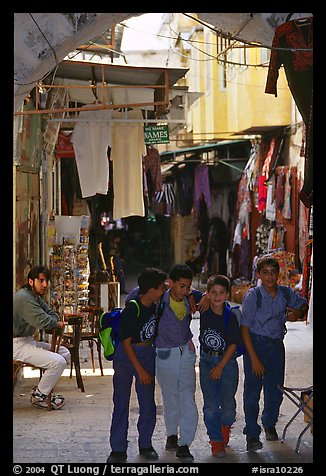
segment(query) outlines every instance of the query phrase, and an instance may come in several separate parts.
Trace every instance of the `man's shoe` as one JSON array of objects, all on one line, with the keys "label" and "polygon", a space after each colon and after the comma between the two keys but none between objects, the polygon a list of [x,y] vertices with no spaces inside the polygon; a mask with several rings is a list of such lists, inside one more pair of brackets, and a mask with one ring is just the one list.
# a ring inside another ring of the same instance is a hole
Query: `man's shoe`
[{"label": "man's shoe", "polygon": [[219,442],[211,441],[210,442],[212,454],[214,457],[221,458],[226,456],[225,446],[223,442]]},{"label": "man's shoe", "polygon": [[147,460],[154,461],[158,460],[159,457],[158,454],[152,446],[151,446],[147,448],[139,448],[139,451],[140,455],[147,459]]},{"label": "man's shoe", "polygon": [[278,435],[276,431],[275,427],[271,427],[273,428],[265,428],[265,432],[266,440],[269,441],[277,441],[278,439]]},{"label": "man's shoe", "polygon": [[227,446],[229,442],[230,435],[232,426],[230,425],[222,425],[222,432],[224,445]]},{"label": "man's shoe", "polygon": [[[46,409],[48,409],[48,396],[40,392],[37,387],[32,392],[30,400],[33,405],[39,408]],[[63,407],[65,403],[65,400],[63,396],[59,395],[53,395],[51,398],[51,409],[56,410],[57,410]]]},{"label": "man's shoe", "polygon": [[107,459],[107,463],[121,463],[126,461],[127,459],[127,455],[126,451],[119,452],[117,451],[112,451]]},{"label": "man's shoe", "polygon": [[190,453],[189,448],[187,445],[182,445],[184,446],[178,446],[176,452],[176,457],[186,460],[186,459],[189,460],[193,461],[194,459],[193,455]]},{"label": "man's shoe", "polygon": [[178,439],[177,435],[171,435],[167,437],[165,448],[167,450],[176,450],[178,446]]},{"label": "man's shoe", "polygon": [[255,451],[262,448],[263,446],[262,442],[256,437],[248,437],[246,438],[247,444],[247,451],[250,452]]}]

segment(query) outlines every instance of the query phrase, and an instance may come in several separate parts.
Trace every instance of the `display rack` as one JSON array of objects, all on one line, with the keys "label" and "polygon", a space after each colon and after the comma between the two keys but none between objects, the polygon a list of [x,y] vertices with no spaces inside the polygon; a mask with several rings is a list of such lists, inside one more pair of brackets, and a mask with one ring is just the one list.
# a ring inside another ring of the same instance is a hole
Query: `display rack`
[{"label": "display rack", "polygon": [[81,219],[81,226],[78,233],[56,233],[56,243],[53,244],[52,251],[50,255],[51,283],[51,305],[54,311],[61,315],[64,313],[75,313],[79,312],[81,308],[88,305],[89,297],[88,283],[90,271],[88,253],[88,228],[84,224],[83,216]]}]

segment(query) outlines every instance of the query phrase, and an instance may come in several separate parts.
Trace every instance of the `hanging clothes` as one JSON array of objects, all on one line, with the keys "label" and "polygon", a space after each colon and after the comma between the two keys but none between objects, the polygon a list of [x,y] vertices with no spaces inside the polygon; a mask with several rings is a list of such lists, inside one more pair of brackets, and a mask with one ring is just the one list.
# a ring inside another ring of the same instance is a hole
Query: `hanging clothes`
[{"label": "hanging clothes", "polygon": [[285,188],[284,199],[284,205],[282,211],[283,217],[287,219],[291,219],[292,215],[291,205],[292,193],[292,181],[291,170],[289,169],[287,173],[285,175],[285,185],[284,190]]},{"label": "hanging clothes", "polygon": [[71,140],[73,144],[78,172],[81,190],[83,198],[92,196],[97,193],[106,194],[108,190],[109,172],[109,165],[107,155],[107,148],[112,144],[111,124],[107,121],[111,119],[112,114],[112,110],[107,110],[85,111],[81,111],[79,115],[79,119],[87,120],[87,122],[79,122],[75,125]]},{"label": "hanging clothes", "polygon": [[258,211],[262,212],[266,210],[267,192],[267,187],[265,184],[266,179],[265,175],[261,174],[258,179]]},{"label": "hanging clothes", "polygon": [[211,192],[210,188],[209,175],[208,166],[204,164],[198,164],[195,169],[194,192],[194,207],[198,210],[201,197],[203,196],[207,206],[207,208],[211,208]]},{"label": "hanging clothes", "polygon": [[[143,122],[137,122],[133,123],[125,122],[112,122],[112,134],[111,159],[113,163],[114,180],[113,187],[114,191],[113,216],[114,220],[124,217],[136,215],[141,216],[145,216],[145,209],[143,195],[143,156],[146,155],[146,149],[144,141]],[[138,109],[133,109],[128,112],[128,119],[143,119],[142,111]],[[122,111],[114,110],[112,114],[112,119],[124,119],[126,114]]]},{"label": "hanging clothes", "polygon": [[275,203],[276,207],[278,210],[282,210],[284,205],[284,188],[285,180],[284,167],[280,167],[282,168],[277,172],[275,196]]},{"label": "hanging clothes", "polygon": [[162,179],[161,170],[160,156],[159,152],[156,148],[149,146],[151,147],[147,147],[147,152],[143,159],[144,161],[144,168],[146,176],[147,182],[148,194],[150,201],[153,197],[155,192],[162,190],[163,183]]},{"label": "hanging clothes", "polygon": [[[302,188],[299,193],[299,198],[308,209],[313,204],[313,51],[305,51],[301,49],[313,49],[313,17],[293,20],[285,23],[276,28],[272,46],[276,48],[287,48],[287,50],[272,50],[270,60],[265,92],[277,96],[277,81],[279,73],[279,68],[284,65],[285,72],[290,90],[306,127],[306,143],[305,152],[304,183]],[[288,49],[293,47],[293,51]]]},{"label": "hanging clothes", "polygon": [[274,221],[276,217],[276,212],[275,195],[275,191],[273,183],[269,183],[267,187],[266,209],[266,219],[271,220],[269,221]]}]

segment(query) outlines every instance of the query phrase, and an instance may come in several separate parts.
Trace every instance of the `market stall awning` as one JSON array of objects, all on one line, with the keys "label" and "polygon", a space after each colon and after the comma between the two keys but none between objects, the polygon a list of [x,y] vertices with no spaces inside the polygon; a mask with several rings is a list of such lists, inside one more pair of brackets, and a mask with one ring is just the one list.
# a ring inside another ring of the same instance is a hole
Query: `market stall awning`
[{"label": "market stall awning", "polygon": [[[243,146],[250,145],[250,140],[231,140],[229,141],[220,141],[218,142],[200,145],[174,150],[165,151],[160,153],[161,163],[171,162],[175,161],[186,160],[196,155],[201,155],[219,149],[228,149],[229,151],[236,146],[243,145]],[[243,157],[237,157],[238,160],[248,161],[248,155]],[[235,159],[236,157],[228,157],[223,155],[224,160],[230,158]]]}]

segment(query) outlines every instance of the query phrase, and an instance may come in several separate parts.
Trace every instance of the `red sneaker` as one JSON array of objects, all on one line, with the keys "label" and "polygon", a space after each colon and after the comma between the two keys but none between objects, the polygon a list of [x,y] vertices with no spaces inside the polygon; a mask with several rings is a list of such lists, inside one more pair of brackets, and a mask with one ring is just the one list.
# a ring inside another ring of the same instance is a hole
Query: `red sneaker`
[{"label": "red sneaker", "polygon": [[232,426],[230,425],[227,426],[223,425],[222,426],[222,432],[224,444],[226,446],[228,445],[231,431]]},{"label": "red sneaker", "polygon": [[223,442],[218,442],[210,441],[211,448],[212,454],[214,457],[221,458],[226,456],[225,446]]}]

